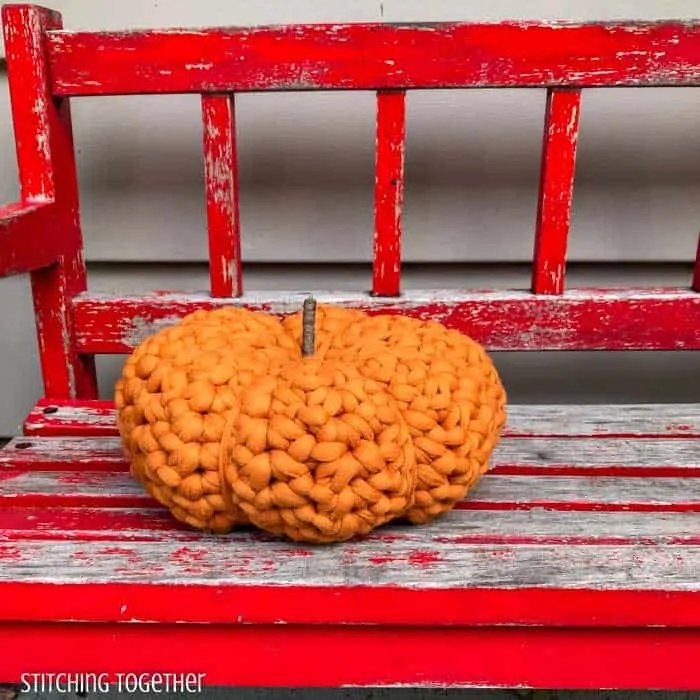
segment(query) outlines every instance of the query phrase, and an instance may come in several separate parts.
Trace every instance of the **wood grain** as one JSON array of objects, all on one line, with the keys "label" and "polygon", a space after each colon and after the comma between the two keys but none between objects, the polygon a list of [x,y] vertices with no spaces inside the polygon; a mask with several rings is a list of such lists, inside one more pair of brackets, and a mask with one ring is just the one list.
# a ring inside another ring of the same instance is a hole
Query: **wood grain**
[{"label": "wood grain", "polygon": [[[488,544],[608,545],[647,544],[700,544],[700,512],[694,511],[648,513],[628,511],[593,511],[582,517],[574,517],[565,511],[537,509],[527,510],[477,510],[455,509],[447,514],[435,525],[420,527],[399,523],[374,531],[362,539],[363,543],[400,541],[421,550],[429,549],[435,543]],[[80,506],[18,505],[0,510],[0,540],[13,541],[18,539],[41,540],[107,541],[116,542],[138,540],[164,542],[196,542],[201,544],[220,539],[244,545],[264,547],[275,538],[256,529],[242,528],[226,535],[206,535],[193,530],[173,518],[167,509],[155,503],[138,507],[98,508]],[[357,543],[337,547],[352,552]],[[306,552],[309,548],[300,546],[298,551]]]},{"label": "wood grain", "polygon": [[397,313],[422,319],[433,319],[466,333],[490,350],[683,350],[700,349],[700,295],[686,289],[577,289],[558,295],[535,295],[529,292],[445,290],[407,291],[398,298],[374,297],[370,294],[312,291],[303,293],[249,292],[237,300],[215,299],[206,294],[165,293],[140,296],[81,295],[73,303],[78,346],[84,353],[127,353],[159,328],[171,325],[191,311],[235,304],[280,315],[295,313],[302,308],[304,298],[311,293],[318,302],[359,308],[372,313]]},{"label": "wood grain", "polygon": [[[455,506],[460,509],[524,509],[543,508],[579,511],[591,510],[700,511],[700,481],[694,468],[691,476],[570,476],[543,474],[500,474],[497,468],[482,478],[466,499]],[[17,504],[53,503],[77,506],[82,504],[112,507],[137,507],[154,504],[152,500],[128,474],[126,461],[118,472],[99,467],[92,471],[87,470],[73,457],[76,451],[62,464],[58,464],[56,457],[49,454],[43,468],[24,470],[16,466],[17,458],[4,457],[0,474],[0,501]]]},{"label": "wood grain", "polygon": [[256,546],[249,540],[238,543],[229,538],[196,543],[168,542],[136,542],[96,544],[67,541],[30,541],[0,542],[0,558],[3,562],[0,580],[40,583],[96,583],[125,582],[181,585],[331,587],[350,586],[420,588],[545,588],[625,590],[649,590],[688,591],[700,591],[700,545],[566,545],[553,549],[552,545],[512,545],[433,543],[429,550],[417,550],[414,543],[400,541],[376,542],[351,549],[341,547],[313,549],[304,554],[287,543],[267,542]]},{"label": "wood grain", "polygon": [[689,21],[617,22],[583,24],[548,22],[365,24],[310,25],[105,32],[52,32],[48,38],[53,91],[58,95],[332,89],[379,89],[481,87],[627,86],[700,85],[700,51],[698,47],[700,23]]},{"label": "wood grain", "polygon": [[[625,438],[644,437],[677,437],[700,438],[700,404],[644,404],[600,405],[592,404],[532,405],[508,404],[508,420],[504,432],[505,437],[615,437]],[[117,435],[113,401],[41,400],[33,407],[24,424],[24,435],[65,436]]]},{"label": "wood grain", "polygon": [[[491,474],[504,475],[609,475],[632,476],[640,475],[693,476],[700,474],[700,453],[697,449],[698,438],[575,438],[505,437],[493,453]],[[19,469],[26,467],[35,470],[54,470],[83,468],[90,471],[101,470],[127,470],[128,466],[118,437],[104,436],[100,437],[28,437],[14,438],[0,453],[0,466]]]}]

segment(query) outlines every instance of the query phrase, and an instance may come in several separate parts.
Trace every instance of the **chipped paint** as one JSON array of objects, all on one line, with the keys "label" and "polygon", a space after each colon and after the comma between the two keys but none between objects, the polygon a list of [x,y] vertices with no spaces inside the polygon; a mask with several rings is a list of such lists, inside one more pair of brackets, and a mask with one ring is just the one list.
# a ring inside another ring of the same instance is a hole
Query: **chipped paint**
[{"label": "chipped paint", "polygon": [[236,297],[242,292],[242,278],[238,213],[238,192],[235,135],[235,116],[233,96],[203,95],[202,100],[205,175],[207,195],[207,219],[208,223],[211,290],[215,297]]},{"label": "chipped paint", "polygon": [[184,294],[166,293],[144,296],[122,297],[99,294],[81,295],[74,302],[78,344],[82,352],[118,353],[129,351],[148,335],[196,310],[237,304],[282,316],[299,311],[307,295],[313,294],[318,302],[363,309],[371,313],[399,313],[425,320],[436,320],[468,334],[491,350],[656,349],[700,349],[700,295],[685,289],[572,289],[560,295],[537,295],[522,291],[484,290],[407,290],[398,297],[381,297],[361,293],[306,290],[297,293],[256,291],[247,293],[237,299],[215,298],[207,294]]},{"label": "chipped paint", "polygon": [[[699,59],[697,49],[700,23],[681,21],[657,22],[562,23],[513,21],[497,23],[370,23],[301,25],[278,27],[213,28],[196,32],[161,30],[129,32],[50,32],[48,42],[54,89],[58,95],[121,94],[148,92],[228,92],[260,90],[505,87],[700,85]],[[139,60],[142,50],[149,55],[147,70]],[[428,51],[432,61],[422,60]],[[304,56],[299,60],[290,60],[289,56]],[[552,31],[562,35],[553,40]]]},{"label": "chipped paint", "polygon": [[543,146],[531,289],[537,294],[559,294],[564,290],[567,246],[571,214],[581,98],[581,90],[550,89],[547,94],[547,101],[545,117],[545,140]]}]

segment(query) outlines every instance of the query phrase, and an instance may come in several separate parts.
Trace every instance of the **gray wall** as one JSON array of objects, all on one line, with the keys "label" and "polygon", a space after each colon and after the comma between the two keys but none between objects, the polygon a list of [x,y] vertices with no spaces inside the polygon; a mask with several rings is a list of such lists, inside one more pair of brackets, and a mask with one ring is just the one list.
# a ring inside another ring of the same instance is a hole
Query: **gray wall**
[{"label": "gray wall", "polygon": [[[287,289],[296,287],[367,288],[371,253],[374,104],[371,93],[242,95],[238,101],[243,242],[248,288]],[[544,101],[542,90],[413,93],[409,98],[405,246],[409,283],[418,286],[526,286],[532,238]],[[571,241],[572,284],[687,283],[700,225],[700,90],[688,89],[592,90],[584,94]],[[201,289],[206,287],[206,250],[199,100],[194,96],[75,99],[73,112],[90,283],[93,290],[131,292],[156,288]],[[65,26],[75,29],[329,21],[493,20],[502,18],[595,19],[691,17],[700,13],[696,0],[634,1],[489,0],[480,2],[397,0],[262,0],[257,3],[162,0],[97,3],[75,0],[46,2],[64,13]],[[496,358],[515,401],[690,400],[700,392],[700,361],[696,355],[501,354]],[[12,434],[40,391],[27,279],[0,280],[0,435]],[[17,198],[14,147],[6,86],[0,75],[0,202]],[[100,359],[103,394],[109,397],[120,359]],[[330,268],[304,265],[309,262],[336,263]]]}]

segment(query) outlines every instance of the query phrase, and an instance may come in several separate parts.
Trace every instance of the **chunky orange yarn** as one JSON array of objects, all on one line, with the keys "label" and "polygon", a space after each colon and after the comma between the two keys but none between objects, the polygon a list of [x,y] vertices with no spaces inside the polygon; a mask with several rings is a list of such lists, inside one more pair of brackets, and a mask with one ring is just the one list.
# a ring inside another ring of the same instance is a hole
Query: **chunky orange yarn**
[{"label": "chunky orange yarn", "polygon": [[505,420],[505,393],[495,368],[480,344],[438,323],[388,315],[371,316],[359,311],[320,305],[317,313],[314,357],[301,357],[302,313],[280,321],[271,315],[237,308],[197,312],[143,342],[128,359],[116,388],[119,431],[134,474],[155,498],[171,509],[175,517],[197,528],[219,533],[245,522],[298,541],[333,542],[363,534],[397,517],[423,524],[446,511],[463,498],[486,469]]}]

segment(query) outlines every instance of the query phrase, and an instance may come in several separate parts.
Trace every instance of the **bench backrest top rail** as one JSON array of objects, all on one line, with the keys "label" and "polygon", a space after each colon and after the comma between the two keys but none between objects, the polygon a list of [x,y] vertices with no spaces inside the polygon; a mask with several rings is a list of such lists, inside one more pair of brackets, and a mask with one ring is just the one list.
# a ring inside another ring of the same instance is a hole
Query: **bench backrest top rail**
[{"label": "bench backrest top rail", "polygon": [[111,32],[48,32],[47,42],[52,88],[55,95],[97,95],[101,94],[336,89],[407,89],[426,88],[671,86],[700,85],[700,21],[669,21],[665,22],[564,23],[538,22],[390,24],[380,23],[332,24]]},{"label": "bench backrest top rail", "polygon": [[[697,258],[689,287],[665,292],[580,290],[575,297],[565,291],[565,276],[582,94],[589,87],[700,87],[700,21],[567,23],[561,22],[440,23],[416,24],[365,23],[91,32],[64,30],[60,13],[34,5],[3,5],[3,25],[21,186],[21,202],[0,211],[0,243],[11,241],[10,255],[0,256],[0,275],[31,272],[46,393],[54,398],[96,395],[93,353],[128,351],[136,337],[156,324],[210,303],[195,295],[168,306],[159,296],[106,301],[88,294],[80,228],[69,99],[82,96],[170,93],[200,93],[211,301],[273,308],[274,300],[243,293],[237,149],[236,93],[257,91],[368,90],[376,92],[376,140],[374,186],[373,270],[370,290],[344,301],[370,311],[388,307],[423,318],[444,318],[491,349],[699,349],[700,340],[700,247],[687,253]],[[401,243],[405,172],[407,94],[414,89],[544,88],[546,97],[530,291],[511,295],[446,290],[404,291],[401,287]],[[145,328],[130,328],[140,318]]]}]

